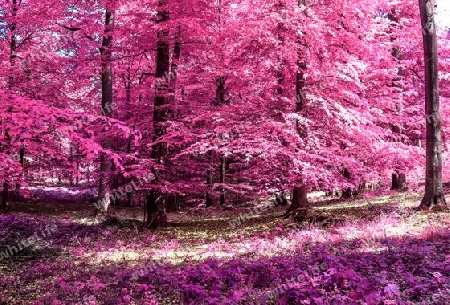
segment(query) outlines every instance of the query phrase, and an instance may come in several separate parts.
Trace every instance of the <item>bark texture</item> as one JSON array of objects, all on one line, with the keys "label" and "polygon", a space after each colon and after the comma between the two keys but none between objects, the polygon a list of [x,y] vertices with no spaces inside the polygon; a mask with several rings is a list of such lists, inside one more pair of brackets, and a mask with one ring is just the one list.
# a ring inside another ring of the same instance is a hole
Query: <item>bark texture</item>
[{"label": "bark texture", "polygon": [[[153,116],[154,133],[152,151],[151,155],[155,162],[163,165],[167,165],[168,153],[167,143],[160,140],[167,133],[167,121],[171,114],[170,106],[171,100],[169,87],[170,79],[170,62],[169,29],[166,27],[162,27],[158,30],[157,37],[156,63],[155,82],[155,94]],[[167,224],[167,215],[166,208],[168,195],[163,193],[157,189],[157,183],[160,179],[155,180],[155,189],[151,191],[147,194],[146,207],[145,205],[146,227],[154,229],[163,226]],[[167,9],[168,0],[160,0],[158,4],[158,18],[157,23],[161,24],[169,21],[169,13]]]},{"label": "bark texture", "polygon": [[[102,59],[101,81],[102,83],[102,98],[101,102],[102,110],[102,114],[107,117],[112,117],[113,97],[113,84],[112,59],[112,52],[111,50],[113,38],[114,22],[115,14],[114,10],[107,9],[105,15],[105,29],[102,41],[101,53]],[[111,161],[103,151],[100,155],[100,168],[98,188],[98,201],[102,200],[104,203],[101,208],[95,207],[95,218],[101,210],[108,213],[109,203],[110,205],[109,199],[111,191],[111,170],[112,166]],[[110,148],[110,141],[107,140],[102,143],[103,148],[108,149]]]},{"label": "bark texture", "polygon": [[425,103],[426,125],[426,156],[425,193],[420,205],[419,209],[425,209],[441,203],[446,204],[442,183],[442,150],[441,124],[438,81],[438,64],[436,31],[434,19],[433,5],[433,1],[429,0],[419,0],[419,4],[423,37],[424,58],[425,78]]}]

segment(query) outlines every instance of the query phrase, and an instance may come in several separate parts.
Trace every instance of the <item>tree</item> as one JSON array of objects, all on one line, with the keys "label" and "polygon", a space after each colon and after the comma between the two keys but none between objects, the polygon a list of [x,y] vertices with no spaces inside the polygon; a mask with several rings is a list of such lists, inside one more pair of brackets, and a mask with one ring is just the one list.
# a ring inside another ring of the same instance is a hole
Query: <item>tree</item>
[{"label": "tree", "polygon": [[[112,48],[115,12],[111,7],[107,7],[105,14],[105,29],[100,50],[101,56],[101,77],[102,95],[101,104],[102,114],[106,117],[111,118],[112,114],[113,100],[113,83],[112,60],[112,53],[111,48]],[[108,210],[112,174],[111,176],[111,168],[112,166],[111,161],[103,151],[100,155],[100,168],[98,188],[98,199],[107,204],[103,208],[106,213]],[[111,145],[110,143],[110,139],[106,139],[102,145],[104,149],[109,149]],[[96,206],[95,213],[96,217],[99,211],[99,210]]]},{"label": "tree", "polygon": [[419,209],[431,208],[433,206],[441,203],[446,204],[442,183],[442,151],[441,122],[438,80],[438,64],[437,41],[437,33],[434,19],[433,0],[419,0],[419,5],[422,29],[423,39],[425,78],[425,106],[426,128],[426,157],[425,180],[425,193],[420,205]]},{"label": "tree", "polygon": [[[156,63],[154,109],[153,113],[154,133],[152,151],[152,157],[156,163],[163,166],[167,164],[168,158],[168,144],[162,138],[167,132],[167,122],[171,113],[171,102],[172,100],[169,96],[169,85],[170,81],[167,80],[170,74],[170,58],[169,43],[168,39],[169,35],[169,29],[166,23],[169,19],[168,0],[160,0],[158,3],[158,17],[157,24],[162,26],[158,29],[157,38]],[[166,206],[167,194],[164,194],[160,189],[154,188],[147,194],[146,209],[146,226],[152,228],[156,228],[166,224],[167,222]],[[167,174],[166,167],[163,171]]]},{"label": "tree", "polygon": [[[305,38],[306,33],[305,28],[298,32],[297,45],[297,69],[295,83],[295,88],[296,100],[295,111],[305,117],[307,113],[305,110],[306,106],[307,108],[305,91],[306,83],[305,76],[307,68],[306,55],[305,49],[308,48]],[[294,185],[291,204],[288,209],[289,212],[300,208],[306,209],[310,207],[307,198],[307,187],[302,177],[299,177],[300,185]],[[299,123],[297,120],[296,125],[297,132],[300,138],[305,138],[306,132],[304,128],[301,128]],[[299,1],[299,7],[303,6],[306,12],[306,1]],[[305,15],[303,18],[307,18]]]}]

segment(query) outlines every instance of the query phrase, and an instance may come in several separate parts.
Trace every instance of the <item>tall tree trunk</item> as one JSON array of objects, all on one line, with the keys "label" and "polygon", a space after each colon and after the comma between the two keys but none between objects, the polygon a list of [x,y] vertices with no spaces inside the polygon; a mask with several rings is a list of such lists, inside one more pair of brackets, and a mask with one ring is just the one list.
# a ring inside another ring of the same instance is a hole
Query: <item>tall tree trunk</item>
[{"label": "tall tree trunk", "polygon": [[226,202],[225,193],[225,189],[224,185],[226,181],[226,157],[222,157],[221,159],[220,174],[220,183],[222,184],[221,188],[220,201],[220,205],[223,206],[224,206]]},{"label": "tall tree trunk", "polygon": [[70,144],[70,148],[69,155],[70,155],[69,160],[71,164],[71,167],[69,175],[69,185],[72,187],[74,184],[74,169],[72,165],[74,161],[74,157],[73,146],[74,145]]},{"label": "tall tree trunk", "polygon": [[181,49],[182,45],[181,38],[181,26],[179,25],[178,24],[177,29],[176,40],[174,44],[172,55],[170,75],[168,80],[168,84],[169,88],[168,88],[170,95],[170,103],[175,103],[176,89],[176,85],[178,73],[178,67],[181,55]]},{"label": "tall tree trunk", "polygon": [[9,185],[6,179],[3,183],[2,196],[2,200],[0,210],[5,211],[8,209],[8,203],[9,189]]},{"label": "tall tree trunk", "polygon": [[[114,24],[115,14],[114,10],[107,8],[105,15],[105,29],[101,47],[102,65],[101,77],[102,85],[102,114],[107,117],[112,117],[113,93],[112,53],[111,48],[112,47]],[[108,212],[109,204],[110,204],[109,199],[111,191],[111,171],[112,165],[110,160],[105,153],[100,153],[100,171],[98,189],[98,201],[102,200],[105,204],[102,208],[103,212]],[[110,140],[108,139],[102,143],[103,148],[108,149],[110,148]],[[101,211],[97,206],[95,209],[95,217]]]},{"label": "tall tree trunk", "polygon": [[[297,39],[297,68],[295,84],[296,101],[295,110],[298,113],[302,113],[302,115],[306,116],[306,96],[305,92],[306,84],[305,75],[307,67],[306,59],[306,55],[303,51],[303,48],[307,47],[304,37],[304,33],[299,33]],[[307,198],[307,189],[306,184],[302,183],[299,185],[295,185],[293,189],[293,193],[292,200],[291,204],[288,209],[288,212],[301,208],[309,209],[309,204]],[[297,119],[296,126],[297,132],[301,138],[307,137],[306,136],[307,131],[303,128],[302,128]],[[307,5],[307,0],[299,0],[297,5]]]},{"label": "tall tree trunk", "polygon": [[13,70],[17,56],[17,39],[16,34],[17,28],[16,19],[18,8],[17,0],[12,0],[12,19],[13,19],[10,25],[11,38],[10,45],[10,54],[9,58],[11,71],[10,70],[10,74],[8,78],[8,89],[12,89],[14,85],[14,74],[11,73]]},{"label": "tall tree trunk", "polygon": [[[168,92],[169,93],[168,100],[168,105],[175,105],[176,101],[176,91],[178,67],[181,55],[181,48],[182,44],[181,39],[181,27],[179,24],[177,27],[177,32],[175,36],[175,42],[172,51],[170,63],[170,73],[167,78]],[[173,193],[171,194],[166,194],[166,204],[165,204],[167,212],[174,212],[179,211],[180,207],[180,195]],[[173,175],[173,173],[170,164],[166,162],[166,167],[168,175]],[[177,113],[171,112],[172,117],[176,117]]]},{"label": "tall tree trunk", "polygon": [[[14,77],[12,72],[15,65],[16,60],[17,56],[17,44],[16,29],[17,31],[16,19],[18,8],[17,4],[17,0],[12,0],[12,21],[10,25],[11,38],[10,45],[10,53],[9,57],[10,67],[11,71],[8,77],[8,89],[12,89],[14,85]],[[6,211],[8,208],[9,186],[9,182],[6,178],[3,183],[2,198],[2,203],[1,208]],[[12,140],[8,133],[8,128],[5,133],[7,142],[11,142]]]},{"label": "tall tree trunk", "polygon": [[[226,77],[222,76],[216,77],[216,94],[215,98],[212,102],[212,106],[221,106],[229,103],[230,99],[228,96],[229,90],[226,86]],[[220,160],[220,182],[222,185],[220,191],[220,206],[224,206],[226,201],[225,196],[225,189],[223,185],[225,183],[226,169],[226,158],[222,157]],[[209,197],[209,194],[206,195]]]},{"label": "tall tree trunk", "polygon": [[76,167],[76,182],[75,182],[78,187],[79,185],[80,169],[80,162],[78,158],[78,149],[75,151],[77,152]]},{"label": "tall tree trunk", "polygon": [[[169,108],[171,99],[169,94],[170,63],[169,38],[169,29],[166,27],[161,27],[158,31],[157,36],[158,40],[156,54],[155,92],[153,117],[154,131],[153,142],[157,142],[152,146],[152,157],[157,163],[167,165],[168,150],[166,142],[158,141],[166,134],[167,122],[171,112]],[[146,206],[146,226],[150,228],[156,228],[165,225],[167,222],[166,204],[167,196],[160,191],[153,190],[147,195]],[[169,0],[160,0],[158,4],[158,19],[157,23],[161,24],[169,20],[169,14],[167,6]]]},{"label": "tall tree trunk", "polygon": [[[226,86],[226,77],[221,76],[216,79],[216,96],[212,103],[213,106],[221,106],[229,103],[230,99],[228,98],[229,90]],[[220,160],[220,182],[222,185],[220,188],[220,206],[224,206],[226,202],[225,195],[225,190],[224,186],[226,174],[226,157],[222,157]]]},{"label": "tall tree trunk", "polygon": [[0,208],[1,211],[7,211],[8,209],[8,205],[9,187],[8,182],[5,181],[3,184],[2,196],[2,200]]},{"label": "tall tree trunk", "polygon": [[[212,172],[211,170],[207,170],[206,181],[207,187],[210,188],[212,184],[213,181]],[[210,207],[213,205],[213,201],[211,196],[208,190],[205,195],[205,201],[206,207]]]},{"label": "tall tree trunk", "polygon": [[[280,97],[283,93],[284,79],[283,71],[285,62],[285,58],[283,56],[283,52],[280,52],[280,54],[278,60],[278,66],[276,70],[277,85],[276,92]],[[285,29],[285,25],[284,22],[279,22],[277,26],[277,37],[281,47],[284,47],[285,41],[284,33]],[[286,19],[285,13],[284,11],[286,8],[286,4],[284,0],[281,0],[276,4],[278,11],[279,14],[283,20]]]},{"label": "tall tree trunk", "polygon": [[425,194],[419,207],[421,209],[429,208],[440,203],[446,204],[442,183],[441,124],[438,83],[438,69],[437,46],[436,28],[435,27],[433,7],[433,1],[429,0],[419,0],[419,4],[423,37],[424,58],[425,78],[425,103],[426,125],[426,155]]},{"label": "tall tree trunk", "polygon": [[[23,178],[24,168],[24,160],[25,150],[24,148],[20,148],[19,153],[19,163],[21,164],[22,170],[22,176]],[[20,184],[19,180],[16,184],[15,191],[14,189],[13,195],[12,202],[15,202],[19,200]]]},{"label": "tall tree trunk", "polygon": [[155,190],[151,190],[153,191],[148,192],[146,200],[146,207],[145,211],[146,217],[146,224],[148,228],[155,229],[167,225],[167,215],[165,205],[165,201],[166,199],[161,192]]},{"label": "tall tree trunk", "polygon": [[208,189],[205,194],[205,203],[207,207],[211,207],[213,204],[213,199],[210,192],[212,190],[213,178],[213,173],[211,164],[212,162],[212,158],[213,150],[209,150],[207,153],[207,157],[208,163],[209,168],[206,173],[206,184]]},{"label": "tall tree trunk", "polygon": [[[397,170],[404,170],[403,169],[395,169],[396,172],[392,174],[392,181],[391,190],[403,190],[405,186],[406,182],[406,176],[404,173],[400,174],[397,173]],[[399,84],[402,76],[402,71],[399,66],[397,76],[393,78],[391,87],[394,88],[391,90],[399,90],[399,101],[402,102],[402,93],[403,89],[401,84]],[[395,44],[396,38],[393,36],[391,36],[391,42],[394,44],[391,50],[391,55],[399,62],[402,58],[402,50],[400,46]],[[388,15],[389,20],[393,22],[397,26],[399,22],[398,14],[394,7]],[[401,134],[402,132],[401,128],[397,125],[393,125],[392,130],[394,133]],[[403,111],[403,105],[399,104],[396,107],[399,114]],[[390,29],[390,34],[392,34],[392,29]]]}]

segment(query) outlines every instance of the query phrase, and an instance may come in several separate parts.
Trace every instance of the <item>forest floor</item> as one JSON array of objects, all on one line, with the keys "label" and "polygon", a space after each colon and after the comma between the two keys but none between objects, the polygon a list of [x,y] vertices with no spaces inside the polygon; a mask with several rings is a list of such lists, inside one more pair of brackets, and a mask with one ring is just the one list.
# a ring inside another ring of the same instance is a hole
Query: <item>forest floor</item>
[{"label": "forest floor", "polygon": [[[370,193],[361,198],[348,201],[322,201],[319,197],[313,204],[315,213],[320,216],[316,222],[300,224],[283,217],[285,207],[269,208],[260,215],[251,206],[231,211],[216,211],[209,209],[193,209],[169,214],[170,226],[157,231],[141,230],[138,220],[142,219],[142,208],[112,207],[119,221],[94,222],[90,216],[93,208],[88,204],[50,203],[17,203],[10,214],[0,216],[0,304],[251,304],[450,304],[450,212],[446,210],[415,212],[413,208],[419,205],[421,194],[411,191],[400,193],[388,192]],[[18,242],[33,236],[39,236],[28,247],[15,254],[14,247],[19,248]]]}]

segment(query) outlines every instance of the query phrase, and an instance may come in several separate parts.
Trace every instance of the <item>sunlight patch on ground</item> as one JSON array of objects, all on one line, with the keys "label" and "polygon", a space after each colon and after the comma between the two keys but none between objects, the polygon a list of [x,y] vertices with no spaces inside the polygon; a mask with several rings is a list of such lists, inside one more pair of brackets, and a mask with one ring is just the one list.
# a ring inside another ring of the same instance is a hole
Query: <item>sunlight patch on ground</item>
[{"label": "sunlight patch on ground", "polygon": [[[108,249],[101,244],[98,251],[92,250],[86,253],[81,251],[82,245],[77,246],[70,251],[75,257],[84,257],[89,264],[98,265],[111,265],[123,262],[133,265],[147,259],[164,260],[175,265],[191,262],[199,262],[208,259],[220,259],[224,261],[236,258],[244,255],[252,259],[287,255],[291,255],[297,251],[306,251],[316,244],[321,244],[325,246],[340,247],[350,242],[354,247],[354,251],[378,253],[386,251],[395,246],[395,240],[419,237],[441,231],[450,224],[448,213],[431,213],[423,212],[415,213],[408,209],[389,212],[382,212],[371,221],[356,218],[352,223],[345,222],[343,226],[333,226],[328,229],[315,224],[300,229],[294,228],[287,228],[283,229],[281,224],[284,220],[272,213],[252,217],[242,223],[242,226],[232,229],[225,220],[233,219],[226,216],[203,219],[199,216],[190,219],[202,225],[191,227],[169,227],[156,234],[152,233],[137,239],[143,241],[140,246],[131,249],[125,246],[118,249]],[[386,196],[378,197],[374,200],[360,200],[349,204],[354,207],[366,207],[374,203],[378,205],[387,204],[398,201],[399,205],[405,201],[413,202],[412,195],[405,194],[400,196]],[[341,208],[350,213],[356,212],[344,203],[338,203],[324,208],[335,209]],[[218,222],[211,226],[211,223],[203,224],[206,220]],[[81,218],[86,224],[90,224],[89,218]],[[370,207],[363,210],[371,212]],[[192,244],[192,240],[199,243]]]},{"label": "sunlight patch on ground", "polygon": [[83,224],[89,226],[97,224],[98,222],[95,221],[91,218],[93,217],[84,217],[80,218],[77,218],[72,220],[72,222],[80,224]]},{"label": "sunlight patch on ground", "polygon": [[360,208],[369,207],[372,205],[383,205],[387,203],[391,200],[392,200],[392,196],[388,195],[380,197],[378,197],[377,200],[369,200],[367,199],[359,200],[352,202],[344,202],[333,204],[329,206],[322,206],[315,208],[320,210],[329,211],[343,209]]},{"label": "sunlight patch on ground", "polygon": [[377,247],[362,247],[356,252],[363,253],[371,253],[378,254],[389,250],[390,249],[386,246],[379,246]]},{"label": "sunlight patch on ground", "polygon": [[[168,249],[155,252],[155,258],[162,257],[176,264],[188,259],[194,261],[200,261],[210,258],[227,258],[231,259],[243,255],[250,255],[254,257],[270,257],[292,253],[300,247],[321,243],[326,244],[338,244],[344,241],[361,241],[360,248],[354,250],[361,252],[371,252],[378,253],[389,249],[390,239],[400,239],[408,237],[420,236],[428,232],[434,232],[448,224],[443,223],[430,227],[430,220],[428,216],[420,214],[414,214],[408,217],[404,218],[394,212],[393,214],[383,214],[377,219],[362,226],[361,224],[348,224],[342,227],[334,228],[329,231],[315,227],[302,230],[293,229],[285,231],[285,235],[277,236],[278,233],[272,233],[265,231],[261,231],[253,237],[249,237],[247,228],[233,234],[233,238],[228,240],[222,239],[230,235],[224,230],[216,235],[217,241],[195,247],[191,246],[187,247],[181,244],[179,248],[167,251]],[[205,232],[198,232],[198,235],[205,235]]]},{"label": "sunlight patch on ground", "polygon": [[346,241],[360,241],[361,245],[360,252],[377,252],[385,250],[395,246],[398,240],[402,240],[414,238],[420,238],[427,235],[441,233],[447,229],[450,223],[450,218],[446,215],[434,215],[430,218],[427,214],[415,213],[404,219],[395,213],[391,215],[383,215],[373,222],[364,224],[367,227],[360,227],[359,225],[351,226],[347,226],[335,229],[335,231],[339,232]]},{"label": "sunlight patch on ground", "polygon": [[177,249],[179,250],[174,250],[155,255],[153,259],[166,261],[171,263],[174,265],[182,264],[187,260],[195,262],[200,262],[206,259],[210,258],[223,259],[221,258],[231,259],[235,257],[235,253],[228,252],[219,250],[213,251],[208,251],[204,249],[199,249],[183,250]]},{"label": "sunlight patch on ground", "polygon": [[90,254],[86,254],[86,255],[94,264],[102,262],[116,262],[114,263],[132,260],[136,260],[142,258],[142,254],[138,252],[130,250],[110,250],[112,251],[107,251],[93,252]]}]

